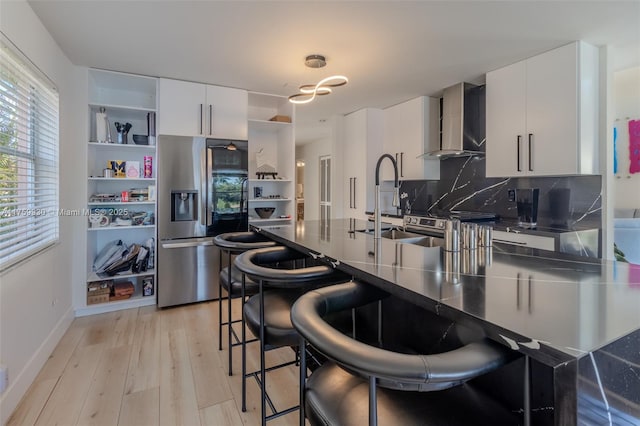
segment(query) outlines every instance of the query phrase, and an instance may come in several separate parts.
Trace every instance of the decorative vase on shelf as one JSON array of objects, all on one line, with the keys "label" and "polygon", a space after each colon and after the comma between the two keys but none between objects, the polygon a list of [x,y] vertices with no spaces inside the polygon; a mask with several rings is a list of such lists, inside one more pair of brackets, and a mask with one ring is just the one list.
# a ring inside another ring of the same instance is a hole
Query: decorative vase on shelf
[{"label": "decorative vase on shelf", "polygon": [[112,143],[111,132],[109,121],[105,108],[102,106],[96,114],[96,138],[97,142],[102,143]]}]

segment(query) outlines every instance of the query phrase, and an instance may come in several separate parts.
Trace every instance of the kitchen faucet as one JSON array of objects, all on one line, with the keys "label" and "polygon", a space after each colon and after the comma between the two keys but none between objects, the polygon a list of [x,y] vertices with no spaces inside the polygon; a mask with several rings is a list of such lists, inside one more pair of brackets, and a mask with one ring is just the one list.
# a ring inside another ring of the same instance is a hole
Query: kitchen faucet
[{"label": "kitchen faucet", "polygon": [[381,239],[381,223],[380,200],[380,177],[379,179],[380,166],[383,159],[387,158],[392,162],[394,169],[394,192],[392,206],[399,207],[399,194],[398,171],[397,163],[393,157],[389,154],[383,154],[377,161],[375,172],[375,198],[374,221],[374,239]]}]

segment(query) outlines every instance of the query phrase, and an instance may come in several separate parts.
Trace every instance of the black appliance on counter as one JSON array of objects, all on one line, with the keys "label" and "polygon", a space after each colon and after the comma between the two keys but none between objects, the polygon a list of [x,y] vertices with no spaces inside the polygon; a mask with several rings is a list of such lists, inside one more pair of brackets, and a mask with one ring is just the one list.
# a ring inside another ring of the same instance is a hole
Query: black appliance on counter
[{"label": "black appliance on counter", "polygon": [[248,162],[248,141],[212,139],[160,135],[157,140],[158,158],[158,225],[158,306],[163,307],[219,298],[218,290],[219,250],[213,244],[213,237],[222,233],[248,230],[248,200],[247,196]]}]

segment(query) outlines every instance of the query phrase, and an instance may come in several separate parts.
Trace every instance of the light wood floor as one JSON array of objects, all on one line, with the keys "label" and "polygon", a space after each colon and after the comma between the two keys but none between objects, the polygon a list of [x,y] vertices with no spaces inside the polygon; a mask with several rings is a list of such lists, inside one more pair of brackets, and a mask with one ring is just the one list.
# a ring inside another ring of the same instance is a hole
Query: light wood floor
[{"label": "light wood floor", "polygon": [[[209,302],[158,311],[155,307],[133,309],[75,319],[10,419],[7,425],[130,425],[134,426],[157,425],[260,425],[260,391],[254,379],[248,379],[247,413],[241,411],[240,347],[234,348],[234,376],[227,376],[228,350],[225,337],[223,351],[218,351],[218,302]],[[267,374],[268,390],[279,410],[298,404],[298,367],[291,366]],[[267,352],[267,365],[295,358],[290,348]],[[248,369],[253,372],[259,366],[258,343],[249,344]],[[298,424],[298,411],[268,422],[270,426]],[[233,315],[238,319],[240,308],[236,302]]]}]

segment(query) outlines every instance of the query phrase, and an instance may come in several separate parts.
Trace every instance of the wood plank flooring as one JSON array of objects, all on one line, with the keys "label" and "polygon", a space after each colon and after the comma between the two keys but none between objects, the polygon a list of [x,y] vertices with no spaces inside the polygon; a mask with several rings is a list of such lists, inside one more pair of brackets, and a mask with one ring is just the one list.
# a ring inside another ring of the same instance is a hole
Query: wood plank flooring
[{"label": "wood plank flooring", "polygon": [[[75,319],[9,420],[8,425],[111,425],[132,426],[161,425],[260,425],[260,391],[254,379],[248,379],[247,412],[241,412],[240,347],[234,348],[234,376],[227,376],[228,350],[225,337],[223,352],[218,350],[218,301],[160,310],[150,306]],[[298,404],[298,373],[295,365],[267,374],[267,390],[280,410]],[[267,365],[295,358],[290,348],[267,352]],[[248,344],[248,370],[253,371],[259,367],[258,343]],[[269,426],[298,425],[298,411],[269,422]],[[239,301],[234,301],[234,318],[239,318]],[[226,301],[223,301],[223,314],[226,319]]]}]

